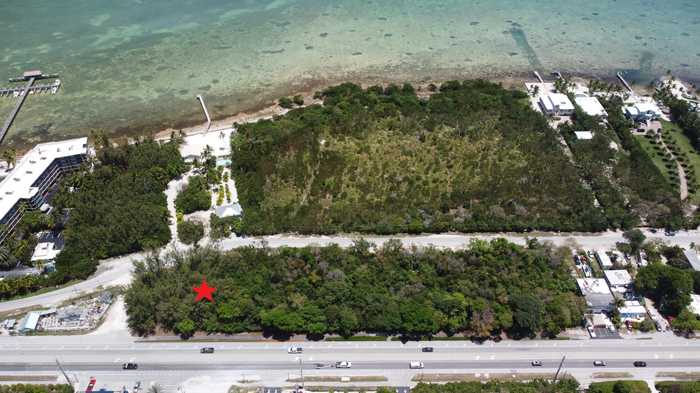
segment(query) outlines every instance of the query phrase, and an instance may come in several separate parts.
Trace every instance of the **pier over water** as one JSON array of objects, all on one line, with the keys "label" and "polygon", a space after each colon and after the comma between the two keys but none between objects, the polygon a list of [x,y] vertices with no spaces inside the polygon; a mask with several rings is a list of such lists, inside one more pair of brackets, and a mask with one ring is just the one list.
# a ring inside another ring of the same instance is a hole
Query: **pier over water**
[{"label": "pier over water", "polygon": [[[0,88],[0,97],[16,97],[17,101],[13,109],[5,121],[0,132],[0,146],[13,123],[29,94],[46,93],[55,94],[58,90],[61,84],[57,74],[43,74],[40,70],[25,71],[22,76],[8,79],[11,82],[27,82],[23,87],[16,87]],[[49,79],[52,78],[56,79],[52,84],[34,85],[35,81],[42,79]]]}]

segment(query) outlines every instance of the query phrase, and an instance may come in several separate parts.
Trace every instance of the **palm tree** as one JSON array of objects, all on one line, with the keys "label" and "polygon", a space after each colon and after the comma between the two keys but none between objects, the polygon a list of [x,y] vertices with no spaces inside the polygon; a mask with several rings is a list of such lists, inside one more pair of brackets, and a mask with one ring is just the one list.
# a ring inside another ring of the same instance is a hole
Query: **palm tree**
[{"label": "palm tree", "polygon": [[16,163],[16,157],[17,153],[15,149],[10,148],[2,152],[2,158],[8,163],[8,167],[14,168],[14,167]]}]

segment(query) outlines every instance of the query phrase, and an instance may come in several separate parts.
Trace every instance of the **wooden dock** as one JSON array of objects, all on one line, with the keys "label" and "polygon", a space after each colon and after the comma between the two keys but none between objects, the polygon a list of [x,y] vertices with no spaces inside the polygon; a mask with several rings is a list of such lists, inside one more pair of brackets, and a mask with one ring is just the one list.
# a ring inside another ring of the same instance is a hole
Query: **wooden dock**
[{"label": "wooden dock", "polygon": [[628,90],[629,92],[634,93],[633,89],[631,87],[628,83],[624,78],[620,72],[617,72],[617,76],[618,78],[621,82]]},{"label": "wooden dock", "polygon": [[[41,71],[35,70],[25,72],[22,76],[10,79],[9,82],[21,82],[26,81],[25,87],[13,87],[0,89],[0,96],[7,96],[17,98],[17,102],[4,123],[0,131],[0,145],[2,144],[9,130],[20,111],[27,98],[30,94],[43,93],[48,93],[55,94],[58,90],[61,84],[58,75],[50,74],[43,74]],[[50,84],[38,85],[34,86],[35,80],[54,78],[57,80]]]}]

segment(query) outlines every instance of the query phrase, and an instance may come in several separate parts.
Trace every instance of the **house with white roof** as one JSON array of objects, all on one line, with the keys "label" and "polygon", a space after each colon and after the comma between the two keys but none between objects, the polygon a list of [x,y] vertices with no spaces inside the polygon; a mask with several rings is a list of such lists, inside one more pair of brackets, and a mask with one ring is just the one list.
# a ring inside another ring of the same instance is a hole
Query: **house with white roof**
[{"label": "house with white roof", "polygon": [[592,140],[594,136],[592,132],[590,131],[574,131],[575,137],[576,135],[577,140]]},{"label": "house with white roof", "polygon": [[684,254],[692,268],[696,271],[700,271],[700,258],[695,250],[691,249],[687,249],[689,250],[684,250]]},{"label": "house with white roof", "polygon": [[633,281],[631,276],[627,270],[605,270],[604,272],[606,280],[608,283],[611,290],[622,294],[625,293],[632,288]]},{"label": "house with white roof", "polygon": [[642,102],[638,102],[624,106],[623,111],[627,118],[636,122],[645,122],[651,120],[657,120],[661,118],[663,114],[660,108],[653,102],[648,102],[644,101]]},{"label": "house with white roof", "polygon": [[696,294],[691,294],[691,302],[688,306],[689,311],[699,316],[700,316],[700,295]]},{"label": "house with white roof", "polygon": [[576,95],[575,100],[576,104],[580,107],[582,111],[590,116],[597,116],[603,118],[607,118],[608,114],[600,102],[596,97],[591,97],[584,95]]},{"label": "house with white roof", "polygon": [[603,270],[604,269],[608,269],[613,267],[613,263],[610,258],[604,250],[597,250],[595,253],[597,259]]},{"label": "house with white roof", "polygon": [[646,308],[637,301],[625,301],[623,306],[618,308],[620,318],[622,322],[641,322],[648,316]]},{"label": "house with white roof", "polygon": [[585,299],[589,311],[595,313],[612,311],[614,307],[614,297],[605,279],[591,278],[577,278],[577,284],[581,293]]},{"label": "house with white roof", "polygon": [[24,213],[24,207],[31,209],[41,209],[47,203],[51,188],[55,186],[64,174],[78,169],[88,155],[87,137],[62,141],[45,143],[37,145],[23,156],[9,174],[0,183],[0,224],[4,226],[0,234],[0,245],[13,232]]},{"label": "house with white roof", "polygon": [[571,102],[567,95],[559,93],[551,93],[540,97],[539,104],[544,113],[551,116],[559,115],[564,116],[572,115],[576,109]]}]

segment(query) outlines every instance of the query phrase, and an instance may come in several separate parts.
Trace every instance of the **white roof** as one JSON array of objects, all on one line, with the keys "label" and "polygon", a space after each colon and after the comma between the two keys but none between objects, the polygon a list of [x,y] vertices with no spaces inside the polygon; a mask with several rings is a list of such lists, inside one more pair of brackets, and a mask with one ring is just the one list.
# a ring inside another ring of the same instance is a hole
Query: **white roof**
[{"label": "white roof", "polygon": [[613,265],[612,261],[604,250],[599,250],[595,252],[598,258],[598,259],[603,267],[612,267]]},{"label": "white roof", "polygon": [[540,97],[540,102],[544,107],[546,111],[550,112],[554,111],[554,107],[552,102],[546,97]]},{"label": "white roof", "polygon": [[575,99],[577,105],[587,114],[591,116],[607,116],[607,113],[597,98],[593,97],[583,96],[576,96]]},{"label": "white roof", "polygon": [[604,273],[606,278],[608,282],[611,286],[624,286],[632,284],[632,278],[627,270],[606,270]]},{"label": "white roof", "polygon": [[641,305],[638,301],[625,301],[624,306],[619,308],[618,309],[619,313],[625,315],[643,315],[647,313],[647,311],[645,307]]},{"label": "white roof", "polygon": [[34,250],[34,252],[31,258],[31,261],[46,261],[55,259],[60,252],[60,250],[54,249],[55,243],[49,242],[41,242],[43,243],[38,243]]},{"label": "white roof", "polygon": [[0,183],[0,219],[4,217],[20,199],[30,199],[37,192],[37,188],[31,186],[46,170],[53,161],[57,159],[82,154],[87,154],[87,137],[68,140],[38,144],[20,159],[9,175]]},{"label": "white roof", "polygon": [[612,294],[605,279],[595,278],[578,278],[577,283],[583,295],[590,294],[597,294],[612,295]]},{"label": "white roof", "polygon": [[593,133],[590,131],[576,131],[574,132],[578,140],[589,140],[593,139]]},{"label": "white roof", "polygon": [[567,95],[560,93],[553,93],[548,95],[548,99],[552,102],[552,104],[560,110],[575,110],[574,106],[569,99]]},{"label": "white roof", "polygon": [[697,315],[700,315],[700,295],[695,294],[691,294],[691,302],[688,306],[689,311]]},{"label": "white roof", "polygon": [[230,128],[229,129],[210,131],[205,133],[193,134],[184,137],[184,140],[179,149],[182,157],[192,157],[201,156],[202,153],[207,145],[211,147],[213,156],[218,157],[229,156],[231,153],[230,136],[234,129]]},{"label": "white roof", "polygon": [[662,113],[659,107],[653,102],[640,102],[636,104],[635,105],[636,109],[641,112],[644,113],[651,113],[656,114],[660,116]]},{"label": "white roof", "polygon": [[696,271],[700,271],[700,258],[698,257],[698,253],[691,249],[689,250],[684,250],[684,254],[688,260],[692,268]]}]

